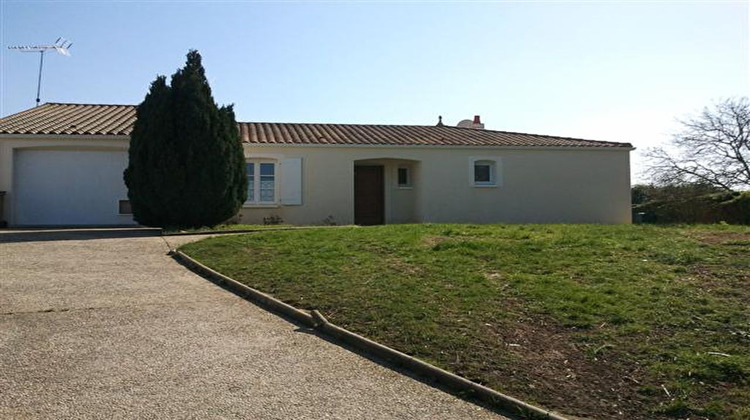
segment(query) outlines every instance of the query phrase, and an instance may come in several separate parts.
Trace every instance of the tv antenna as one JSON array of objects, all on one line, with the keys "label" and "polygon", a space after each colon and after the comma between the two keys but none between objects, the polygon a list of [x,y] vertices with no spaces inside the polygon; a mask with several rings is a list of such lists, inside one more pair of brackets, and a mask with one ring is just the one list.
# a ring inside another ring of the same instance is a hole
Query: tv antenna
[{"label": "tv antenna", "polygon": [[67,56],[71,55],[69,51],[73,44],[69,41],[63,38],[58,38],[54,44],[46,45],[8,46],[8,49],[17,50],[21,52],[40,52],[40,62],[38,78],[38,82],[36,100],[36,106],[38,106],[40,102],[40,94],[42,73],[44,58],[44,53],[49,50],[55,50],[62,55]]}]

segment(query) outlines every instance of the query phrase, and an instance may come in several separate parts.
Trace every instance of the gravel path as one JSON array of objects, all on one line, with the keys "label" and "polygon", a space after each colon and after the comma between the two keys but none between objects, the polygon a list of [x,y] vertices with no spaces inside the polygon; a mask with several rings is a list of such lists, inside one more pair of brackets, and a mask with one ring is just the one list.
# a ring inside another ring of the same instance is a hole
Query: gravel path
[{"label": "gravel path", "polygon": [[[0,418],[174,418],[337,419],[461,419],[502,417],[379,365],[324,340],[221,289],[188,271],[166,255],[168,244],[150,231],[109,230],[69,231],[0,231]],[[200,238],[168,238],[173,245]]]}]

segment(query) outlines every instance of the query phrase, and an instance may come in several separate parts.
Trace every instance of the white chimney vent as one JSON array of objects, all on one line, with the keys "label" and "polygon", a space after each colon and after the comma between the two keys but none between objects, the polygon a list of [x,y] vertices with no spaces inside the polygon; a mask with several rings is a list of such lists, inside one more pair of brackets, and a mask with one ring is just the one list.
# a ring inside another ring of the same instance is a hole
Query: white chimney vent
[{"label": "white chimney vent", "polygon": [[457,127],[465,128],[478,129],[484,129],[484,125],[481,121],[479,115],[475,115],[473,120],[467,119],[461,120],[457,125]]}]

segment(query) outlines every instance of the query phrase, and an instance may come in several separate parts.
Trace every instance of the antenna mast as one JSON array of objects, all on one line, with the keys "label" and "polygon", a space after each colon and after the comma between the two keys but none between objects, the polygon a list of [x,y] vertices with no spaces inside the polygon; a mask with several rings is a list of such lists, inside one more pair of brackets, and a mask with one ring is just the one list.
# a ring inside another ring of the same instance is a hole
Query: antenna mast
[{"label": "antenna mast", "polygon": [[40,95],[44,54],[48,50],[55,50],[62,55],[69,56],[71,55],[69,51],[73,44],[69,41],[59,37],[54,44],[44,45],[11,46],[7,47],[10,49],[22,52],[40,52],[40,60],[36,101],[36,106],[40,105]]}]

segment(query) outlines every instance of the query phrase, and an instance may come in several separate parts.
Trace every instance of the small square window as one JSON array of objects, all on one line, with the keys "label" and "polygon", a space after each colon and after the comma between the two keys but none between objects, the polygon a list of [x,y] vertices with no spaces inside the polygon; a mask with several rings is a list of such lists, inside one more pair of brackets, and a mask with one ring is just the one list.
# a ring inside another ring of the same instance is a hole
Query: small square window
[{"label": "small square window", "polygon": [[118,207],[119,207],[118,211],[120,215],[128,215],[132,214],[132,210],[130,201],[128,200],[119,200]]},{"label": "small square window", "polygon": [[498,186],[500,182],[499,166],[500,158],[488,158],[482,159],[470,158],[471,166],[470,181],[473,186],[482,187],[494,187]]},{"label": "small square window", "polygon": [[397,169],[398,186],[401,187],[407,187],[411,186],[411,183],[409,169],[405,167],[401,167]]},{"label": "small square window", "polygon": [[491,183],[491,166],[488,164],[484,164],[476,163],[474,169],[474,179],[475,183]]}]

